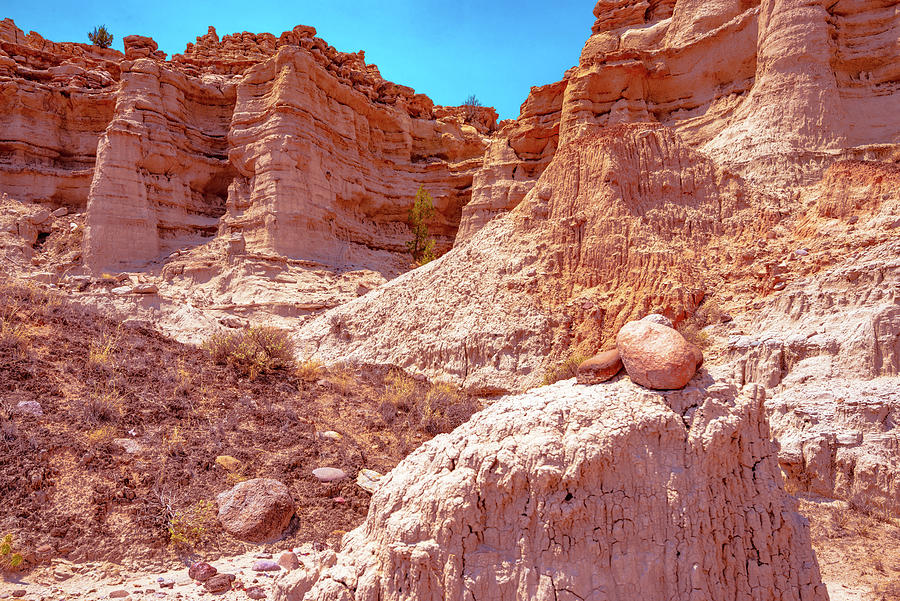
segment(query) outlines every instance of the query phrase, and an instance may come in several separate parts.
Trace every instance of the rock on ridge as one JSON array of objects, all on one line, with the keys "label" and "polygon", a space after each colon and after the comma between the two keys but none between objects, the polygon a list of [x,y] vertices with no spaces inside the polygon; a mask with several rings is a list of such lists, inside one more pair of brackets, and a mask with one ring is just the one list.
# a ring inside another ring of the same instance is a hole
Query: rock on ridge
[{"label": "rock on ridge", "polygon": [[623,379],[602,386],[580,387],[569,381],[499,401],[450,434],[430,440],[399,464],[381,483],[364,524],[344,537],[339,554],[282,576],[276,584],[277,601],[465,600],[643,599],[647,601],[696,598],[747,600],[761,598],[822,601],[827,597],[810,544],[808,526],[780,485],[775,446],[770,440],[759,387],[748,387],[738,396],[733,386],[710,382],[688,394],[692,409],[683,416],[668,407],[666,395],[646,391]]}]

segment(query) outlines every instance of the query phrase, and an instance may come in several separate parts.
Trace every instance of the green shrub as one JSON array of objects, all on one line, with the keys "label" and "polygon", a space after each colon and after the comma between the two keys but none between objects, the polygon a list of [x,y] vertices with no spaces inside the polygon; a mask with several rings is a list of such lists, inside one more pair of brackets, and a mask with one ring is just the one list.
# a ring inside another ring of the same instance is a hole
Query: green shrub
[{"label": "green shrub", "polygon": [[431,195],[421,185],[416,194],[414,204],[409,213],[409,222],[414,234],[414,239],[406,243],[407,248],[413,258],[419,265],[423,265],[435,259],[434,250],[435,240],[430,236],[426,222],[433,216],[435,212]]},{"label": "green shrub", "polygon": [[228,365],[252,379],[258,375],[280,369],[294,368],[294,344],[287,331],[269,326],[253,326],[240,332],[214,334],[203,343],[202,347],[216,363]]},{"label": "green shrub", "polygon": [[13,545],[13,534],[6,534],[0,541],[0,571],[14,571],[20,568],[24,562],[24,558],[21,553],[16,551]]},{"label": "green shrub", "polygon": [[213,502],[206,500],[202,500],[187,508],[174,511],[169,518],[167,527],[170,543],[177,546],[193,548],[203,541],[210,524],[215,520],[215,506]]},{"label": "green shrub", "polygon": [[87,34],[89,39],[93,44],[102,48],[110,48],[114,38],[112,34],[110,34],[104,25],[102,25],[94,28],[93,32]]}]

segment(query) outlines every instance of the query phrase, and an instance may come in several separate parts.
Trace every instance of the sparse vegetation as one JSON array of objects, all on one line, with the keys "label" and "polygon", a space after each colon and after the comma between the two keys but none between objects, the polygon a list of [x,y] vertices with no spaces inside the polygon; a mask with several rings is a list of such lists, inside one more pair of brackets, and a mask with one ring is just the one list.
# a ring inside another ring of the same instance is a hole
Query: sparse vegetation
[{"label": "sparse vegetation", "polygon": [[298,377],[305,382],[312,382],[318,379],[321,373],[324,364],[314,356],[310,355],[298,363],[295,371]]},{"label": "sparse vegetation", "polygon": [[92,426],[96,426],[107,423],[115,423],[121,416],[121,409],[123,402],[121,396],[113,389],[104,389],[99,385],[95,390],[84,399],[82,406],[82,416],[85,423]]},{"label": "sparse vegetation", "polygon": [[431,436],[451,431],[468,420],[478,409],[477,404],[457,387],[446,383],[438,383],[431,386],[423,399],[413,407],[413,413],[420,428]]},{"label": "sparse vegetation", "polygon": [[174,545],[191,549],[200,544],[208,534],[210,526],[215,518],[215,504],[207,500],[201,500],[186,508],[173,511],[169,517],[167,529],[170,543]]},{"label": "sparse vegetation", "polygon": [[253,380],[259,375],[282,369],[288,369],[294,367],[294,344],[287,331],[267,326],[253,326],[237,332],[229,332],[214,334],[204,342],[202,346],[216,363],[228,365]]},{"label": "sparse vegetation", "polygon": [[465,108],[465,121],[468,123],[472,123],[476,120],[478,113],[478,109],[483,106],[474,93],[467,97],[462,106]]},{"label": "sparse vegetation", "polygon": [[687,341],[692,343],[702,350],[705,350],[711,346],[709,334],[704,329],[706,326],[718,323],[721,323],[724,313],[715,301],[711,299],[706,299],[695,312],[692,316],[686,319],[678,325],[678,329]]},{"label": "sparse vegetation", "polygon": [[107,29],[104,24],[94,28],[95,29],[87,34],[91,43],[102,48],[109,48],[112,44],[114,37]]},{"label": "sparse vegetation", "polygon": [[435,240],[430,236],[427,221],[432,218],[435,212],[431,195],[421,185],[416,194],[414,204],[409,213],[409,223],[413,231],[414,238],[407,243],[407,248],[416,263],[421,266],[435,259],[434,249]]},{"label": "sparse vegetation", "polygon": [[578,366],[590,357],[588,356],[576,351],[563,361],[557,365],[548,370],[543,379],[543,385],[550,385],[562,380],[573,378],[577,375]]},{"label": "sparse vegetation", "polygon": [[14,546],[14,539],[12,534],[6,534],[0,541],[0,571],[15,571],[19,569],[24,562],[24,557],[22,553],[17,551]]}]

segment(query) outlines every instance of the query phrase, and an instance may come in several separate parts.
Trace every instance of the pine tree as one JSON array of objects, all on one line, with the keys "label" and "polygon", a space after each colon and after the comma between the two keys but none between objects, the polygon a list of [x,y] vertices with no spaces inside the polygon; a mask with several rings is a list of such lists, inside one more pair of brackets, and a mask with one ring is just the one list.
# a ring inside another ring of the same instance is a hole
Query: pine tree
[{"label": "pine tree", "polygon": [[434,248],[435,242],[433,238],[429,236],[429,230],[426,222],[434,215],[434,209],[432,197],[421,185],[416,194],[414,204],[409,213],[409,222],[414,234],[414,239],[406,243],[407,248],[416,262],[420,265],[427,263],[434,259]]},{"label": "pine tree", "polygon": [[113,35],[109,33],[104,24],[100,26],[94,28],[93,32],[87,34],[89,39],[93,44],[103,48],[109,48],[113,41]]}]

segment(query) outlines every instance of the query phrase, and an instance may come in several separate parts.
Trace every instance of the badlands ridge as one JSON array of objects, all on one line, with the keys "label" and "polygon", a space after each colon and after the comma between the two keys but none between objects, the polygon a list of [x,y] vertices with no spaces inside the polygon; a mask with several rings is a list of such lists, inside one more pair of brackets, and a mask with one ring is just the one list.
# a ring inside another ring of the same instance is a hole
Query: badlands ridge
[{"label": "badlands ridge", "polygon": [[[460,386],[489,405],[463,425],[420,446],[382,480],[364,523],[344,536],[340,550],[321,550],[277,580],[278,599],[797,599],[827,599],[808,528],[788,491],[844,501],[861,510],[900,516],[900,200],[900,3],[888,0],[600,0],[582,54],[559,82],[532,88],[517,119],[498,122],[494,109],[436,106],[425,94],[383,79],[362,53],[339,53],[304,25],[282,34],[206,34],[169,59],[148,36],[125,36],[124,52],[26,35],[8,18],[0,24],[0,272],[63,291],[73,303],[100,308],[127,326],[158,331],[188,344],[261,322],[289,329],[303,359],[394,367]],[[626,323],[660,312],[682,329],[694,326],[705,346],[703,366],[683,391],[651,392],[622,375],[591,387],[568,381],[539,387],[560,364],[616,347],[616,335]],[[436,212],[429,223],[441,258],[411,270],[407,216],[420,185],[433,195]]]}]

